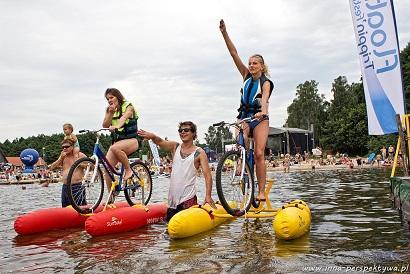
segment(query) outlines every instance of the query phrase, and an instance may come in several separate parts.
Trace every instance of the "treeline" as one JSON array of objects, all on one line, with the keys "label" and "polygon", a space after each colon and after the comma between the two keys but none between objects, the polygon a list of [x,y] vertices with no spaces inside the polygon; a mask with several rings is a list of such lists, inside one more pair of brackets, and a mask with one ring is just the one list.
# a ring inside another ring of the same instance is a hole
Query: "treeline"
[{"label": "treeline", "polygon": [[[285,126],[305,129],[309,129],[313,126],[315,134],[315,143],[324,149],[336,152],[347,153],[351,155],[365,155],[370,152],[377,151],[384,145],[395,144],[397,140],[396,135],[368,136],[366,105],[363,86],[362,82],[349,84],[346,76],[340,76],[333,80],[331,91],[334,97],[330,102],[326,101],[324,95],[318,92],[319,83],[314,80],[304,82],[296,87],[296,96],[287,109],[288,115]],[[48,136],[42,134],[37,136],[16,139],[11,142],[7,140],[0,144],[0,148],[6,156],[19,156],[22,150],[29,147],[37,150],[45,159],[48,163],[57,159],[61,151],[60,143],[63,138],[63,134],[55,134]],[[227,128],[217,128],[210,126],[205,134],[206,144],[195,143],[202,147],[207,146],[214,150],[221,151],[224,140],[232,140],[232,135]],[[409,109],[410,103],[410,42],[403,50],[400,55],[406,104],[406,108]],[[77,135],[82,151],[88,155],[92,154],[95,138],[92,133]],[[149,147],[147,143],[140,140],[140,149],[129,157],[138,157],[149,154]],[[103,148],[108,149],[111,142],[110,135],[101,135],[100,142]],[[160,155],[165,156],[165,152],[160,150]]]},{"label": "treeline", "polygon": [[[0,148],[5,156],[19,156],[22,151],[27,148],[32,148],[38,151],[41,157],[48,163],[55,161],[59,156],[62,150],[60,145],[65,135],[61,134],[54,134],[50,136],[42,134],[25,138],[17,138],[11,142],[7,139],[4,143],[0,143]],[[77,137],[79,141],[82,152],[91,157],[96,140],[96,136],[91,133],[86,133],[84,134],[78,134]],[[130,157],[141,157],[141,155],[147,155],[150,149],[148,143],[140,141],[140,149],[134,154],[130,155]],[[111,139],[110,135],[100,135],[100,144],[104,151],[106,152],[111,144]],[[161,151],[160,155],[166,153]]]}]

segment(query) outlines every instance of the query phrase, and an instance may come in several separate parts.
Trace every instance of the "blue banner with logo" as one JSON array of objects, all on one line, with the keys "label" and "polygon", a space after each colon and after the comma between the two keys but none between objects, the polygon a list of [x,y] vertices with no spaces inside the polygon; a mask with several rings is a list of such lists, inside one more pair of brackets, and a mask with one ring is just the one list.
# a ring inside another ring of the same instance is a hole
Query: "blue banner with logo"
[{"label": "blue banner with logo", "polygon": [[363,79],[366,102],[368,121],[369,135],[381,135],[397,132],[396,114],[405,114],[402,79],[399,55],[399,49],[393,3],[392,0],[350,0],[350,5]]}]

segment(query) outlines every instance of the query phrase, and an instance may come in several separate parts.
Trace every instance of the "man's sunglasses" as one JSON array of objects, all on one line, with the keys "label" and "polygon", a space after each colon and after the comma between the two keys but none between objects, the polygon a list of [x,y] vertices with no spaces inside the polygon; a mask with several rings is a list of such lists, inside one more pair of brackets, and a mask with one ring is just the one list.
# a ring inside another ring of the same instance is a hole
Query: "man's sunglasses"
[{"label": "man's sunglasses", "polygon": [[178,131],[179,133],[193,131],[189,128],[182,128],[178,129]]},{"label": "man's sunglasses", "polygon": [[63,149],[67,149],[68,148],[72,146],[62,146]]}]

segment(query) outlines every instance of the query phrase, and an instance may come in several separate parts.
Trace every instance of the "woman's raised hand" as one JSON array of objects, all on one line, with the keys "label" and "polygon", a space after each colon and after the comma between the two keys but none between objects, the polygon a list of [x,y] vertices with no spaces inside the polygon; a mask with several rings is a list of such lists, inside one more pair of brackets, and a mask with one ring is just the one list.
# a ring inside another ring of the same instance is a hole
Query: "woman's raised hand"
[{"label": "woman's raised hand", "polygon": [[219,26],[220,30],[222,33],[226,32],[226,27],[223,19],[220,20],[220,25]]}]

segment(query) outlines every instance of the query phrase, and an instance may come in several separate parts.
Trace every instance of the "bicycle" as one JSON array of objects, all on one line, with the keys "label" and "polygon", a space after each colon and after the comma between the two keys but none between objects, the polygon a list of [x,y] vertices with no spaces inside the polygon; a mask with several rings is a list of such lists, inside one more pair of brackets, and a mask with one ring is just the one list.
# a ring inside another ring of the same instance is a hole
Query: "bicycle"
[{"label": "bicycle", "polygon": [[106,127],[95,131],[87,130],[79,130],[80,133],[90,132],[96,135],[96,140],[92,156],[81,158],[75,161],[69,171],[67,179],[69,197],[72,207],[78,212],[82,214],[92,213],[100,204],[102,200],[104,192],[104,177],[101,169],[102,167],[112,180],[112,185],[107,200],[106,205],[113,202],[116,194],[123,190],[126,199],[130,206],[140,203],[145,205],[149,202],[152,192],[152,179],[148,168],[142,161],[136,161],[131,164],[131,168],[133,172],[133,176],[124,183],[123,180],[124,167],[116,168],[111,166],[101,148],[99,143],[100,131],[108,130]]},{"label": "bicycle", "polygon": [[225,153],[218,162],[216,173],[216,186],[217,192],[220,202],[224,208],[230,215],[239,217],[245,214],[251,207],[258,208],[260,203],[255,199],[254,195],[257,184],[255,186],[254,173],[255,162],[254,157],[254,144],[251,130],[248,135],[249,141],[249,149],[246,148],[243,126],[244,123],[252,122],[256,118],[249,117],[240,121],[232,123],[228,123],[223,121],[212,125],[217,127],[224,126],[234,127],[238,130],[238,134],[236,140],[238,150],[232,150]]}]

